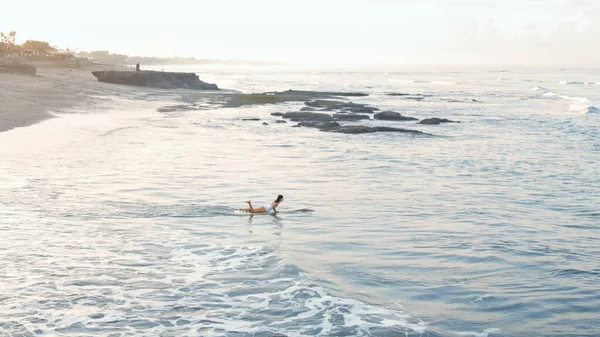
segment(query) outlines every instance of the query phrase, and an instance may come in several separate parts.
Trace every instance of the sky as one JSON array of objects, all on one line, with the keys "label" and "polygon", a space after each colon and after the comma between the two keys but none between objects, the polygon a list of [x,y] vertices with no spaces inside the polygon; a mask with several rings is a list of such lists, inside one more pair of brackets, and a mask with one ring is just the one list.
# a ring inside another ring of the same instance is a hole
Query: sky
[{"label": "sky", "polygon": [[408,64],[465,65],[476,64],[561,65],[600,66],[600,0],[310,0],[209,0],[129,1],[106,0],[91,2],[78,0],[30,1],[0,0],[0,31],[17,30],[18,43],[30,39],[49,41],[51,45],[80,51],[103,50],[131,55],[168,57],[177,56],[216,59],[232,59],[330,65]]}]

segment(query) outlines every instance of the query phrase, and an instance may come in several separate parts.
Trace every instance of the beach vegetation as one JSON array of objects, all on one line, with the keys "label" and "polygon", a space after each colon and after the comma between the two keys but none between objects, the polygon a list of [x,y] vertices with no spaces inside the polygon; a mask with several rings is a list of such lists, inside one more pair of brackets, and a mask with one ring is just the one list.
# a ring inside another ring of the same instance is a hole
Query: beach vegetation
[{"label": "beach vegetation", "polygon": [[9,51],[14,48],[16,39],[16,30],[15,32],[14,30],[7,33],[0,32],[0,50]]},{"label": "beach vegetation", "polygon": [[14,30],[7,33],[0,32],[0,40],[6,44],[9,45],[13,45],[15,44],[16,36],[16,30],[15,32]]},{"label": "beach vegetation", "polygon": [[44,41],[34,40],[26,40],[21,46],[25,49],[34,50],[40,52],[55,51],[56,49],[55,48],[50,46],[48,42]]}]

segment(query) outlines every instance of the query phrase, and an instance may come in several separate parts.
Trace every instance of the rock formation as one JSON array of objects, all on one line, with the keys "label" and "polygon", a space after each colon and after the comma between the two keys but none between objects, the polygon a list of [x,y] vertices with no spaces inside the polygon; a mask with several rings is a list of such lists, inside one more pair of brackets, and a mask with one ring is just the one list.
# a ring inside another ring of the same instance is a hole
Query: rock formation
[{"label": "rock formation", "polygon": [[201,90],[219,90],[216,84],[212,84],[201,81],[196,73],[181,73],[169,72],[147,71],[95,71],[91,73],[100,81],[103,82],[127,85],[139,86],[166,89],[175,89],[179,88]]},{"label": "rock formation", "polygon": [[461,122],[449,120],[444,118],[427,118],[429,119],[424,119],[419,122],[418,124],[437,125],[437,124],[446,123],[459,123]]},{"label": "rock formation", "polygon": [[400,113],[392,111],[382,111],[384,112],[377,113],[374,115],[374,119],[380,120],[401,121],[406,121],[419,120],[416,118],[412,117],[402,116]]}]

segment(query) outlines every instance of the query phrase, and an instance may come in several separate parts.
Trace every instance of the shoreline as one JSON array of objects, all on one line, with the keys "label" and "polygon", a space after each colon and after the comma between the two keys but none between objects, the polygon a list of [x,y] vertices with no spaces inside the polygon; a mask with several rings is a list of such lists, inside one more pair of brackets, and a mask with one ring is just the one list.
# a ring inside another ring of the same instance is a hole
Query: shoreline
[{"label": "shoreline", "polygon": [[70,108],[89,100],[91,91],[102,90],[103,86],[90,72],[97,70],[124,70],[121,66],[106,65],[90,63],[84,63],[77,66],[73,63],[49,62],[32,62],[31,64],[37,67],[37,72],[35,76],[0,73],[0,132],[5,132],[16,128],[29,126],[54,117],[52,111]]}]

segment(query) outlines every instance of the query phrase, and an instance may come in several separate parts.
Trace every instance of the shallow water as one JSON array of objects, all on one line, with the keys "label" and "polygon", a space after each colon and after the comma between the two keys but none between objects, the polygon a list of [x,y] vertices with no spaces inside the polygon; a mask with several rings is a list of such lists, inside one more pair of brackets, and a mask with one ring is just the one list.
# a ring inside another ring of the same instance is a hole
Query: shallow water
[{"label": "shallow water", "polygon": [[[462,123],[428,126],[404,122],[362,122],[407,127],[436,135],[432,137],[391,134],[343,135],[273,123],[271,112],[296,111],[302,104],[159,113],[155,110],[187,95],[123,90],[123,95],[106,97],[104,107],[60,112],[61,118],[0,134],[0,280],[0,335],[77,335],[352,336],[600,336],[600,254],[599,115],[591,108],[600,106],[599,70],[521,69],[428,69],[322,72],[300,69],[192,68],[206,81],[245,92],[296,89],[362,91],[372,95],[352,100],[420,118],[445,117]],[[251,216],[234,211],[248,199],[266,203],[278,194],[286,195],[280,214]],[[420,102],[384,94],[393,92],[430,95]],[[285,212],[310,207],[314,212]],[[254,116],[262,121],[241,121]]]}]

